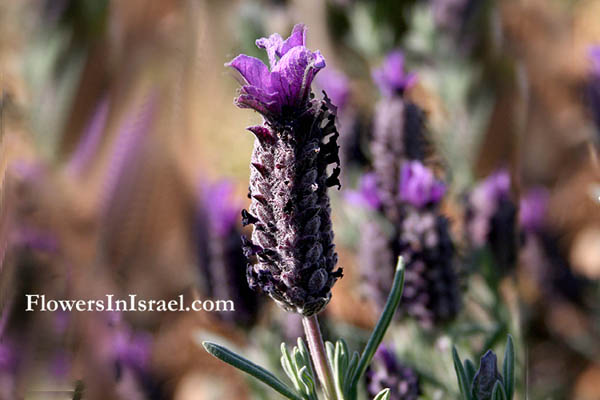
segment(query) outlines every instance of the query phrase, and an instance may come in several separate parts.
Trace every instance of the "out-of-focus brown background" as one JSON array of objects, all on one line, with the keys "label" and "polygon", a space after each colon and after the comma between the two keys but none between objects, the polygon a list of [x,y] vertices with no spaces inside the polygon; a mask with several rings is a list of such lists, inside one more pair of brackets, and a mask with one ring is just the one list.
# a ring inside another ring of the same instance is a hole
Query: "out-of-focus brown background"
[{"label": "out-of-focus brown background", "polygon": [[[0,399],[24,398],[39,390],[73,390],[78,380],[85,382],[85,398],[244,399],[254,393],[246,378],[208,355],[196,341],[197,336],[222,336],[260,361],[268,362],[261,345],[268,329],[287,317],[264,299],[250,327],[240,326],[208,313],[25,313],[24,293],[39,293],[55,299],[98,299],[110,292],[119,298],[135,292],[140,298],[159,299],[206,297],[206,291],[196,229],[199,206],[211,214],[211,203],[203,204],[201,186],[226,179],[233,184],[232,202],[241,209],[246,205],[248,163],[254,137],[244,128],[260,122],[259,114],[233,106],[237,83],[223,65],[241,52],[259,56],[252,42],[275,31],[285,35],[300,21],[308,26],[308,47],[320,50],[331,67],[349,76],[353,105],[368,122],[379,94],[369,72],[380,63],[387,49],[413,46],[423,34],[413,15],[427,14],[428,1],[400,1],[385,19],[363,1],[219,1],[185,0],[61,1],[8,1],[0,3],[0,82],[2,112],[0,144],[1,197],[0,202],[0,342],[18,352],[19,364],[0,352]],[[489,107],[475,130],[479,146],[464,147],[464,158],[472,161],[469,183],[501,166],[509,166],[517,193],[538,184],[550,190],[550,222],[574,273],[594,283],[600,276],[600,166],[598,158],[598,132],[584,98],[591,67],[587,48],[600,42],[600,0],[503,0],[486,2],[492,15],[486,51],[457,53],[458,65],[479,65],[474,86],[488,94]],[[590,307],[543,297],[524,267],[517,276],[520,299],[534,326],[527,348],[530,390],[548,398],[600,399],[600,332],[597,288]],[[346,277],[337,285],[326,318],[337,324],[368,328],[376,320],[369,303],[356,294],[355,249],[345,238],[345,220],[334,211],[337,243]],[[472,115],[456,115],[433,82],[451,78],[414,59],[411,65],[423,78],[409,95],[426,110],[431,129],[443,136],[439,143],[452,142],[457,119]],[[446,205],[460,233],[458,204]],[[135,368],[115,367],[115,358],[125,365],[144,365],[144,374],[138,375]],[[396,28],[383,33],[372,30],[378,25]],[[384,11],[392,2],[377,2]],[[335,193],[334,207],[343,200]]]}]

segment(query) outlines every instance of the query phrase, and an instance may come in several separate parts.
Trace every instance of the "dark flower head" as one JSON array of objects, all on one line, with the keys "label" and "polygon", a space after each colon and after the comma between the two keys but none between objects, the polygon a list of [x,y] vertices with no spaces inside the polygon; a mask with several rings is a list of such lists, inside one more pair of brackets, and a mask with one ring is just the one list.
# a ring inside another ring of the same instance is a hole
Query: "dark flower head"
[{"label": "dark flower head", "polygon": [[432,171],[428,168],[418,161],[409,161],[402,166],[400,187],[399,191],[400,199],[418,208],[422,208],[429,204],[436,204],[440,201],[444,194],[446,189],[444,183],[436,179]]},{"label": "dark flower head", "polygon": [[482,357],[480,361],[480,365],[474,377],[471,390],[475,399],[480,400],[490,400],[491,398],[494,386],[497,381],[502,381],[502,378],[497,369],[497,359],[496,354],[489,349]]},{"label": "dark flower head", "polygon": [[545,189],[540,187],[538,188],[534,188],[525,193],[525,195],[520,199],[519,218],[520,225],[526,232],[534,232],[539,230],[543,227],[546,214],[549,196],[548,191]]},{"label": "dark flower head", "polygon": [[317,83],[320,88],[325,91],[330,98],[333,104],[340,110],[344,109],[348,102],[350,95],[349,81],[345,74],[339,71],[328,69],[321,72],[317,78]]},{"label": "dark flower head", "polygon": [[366,375],[368,398],[372,398],[385,388],[390,388],[390,400],[417,400],[421,392],[419,382],[419,378],[414,370],[400,363],[393,351],[383,344],[377,349]]},{"label": "dark flower head", "polygon": [[366,173],[361,177],[358,190],[349,191],[345,193],[345,198],[348,203],[354,206],[365,207],[369,209],[375,210],[379,208],[381,204],[381,200],[378,193],[377,184],[377,179],[374,173]]},{"label": "dark flower head", "polygon": [[308,103],[311,84],[317,72],[325,66],[325,61],[319,51],[313,52],[305,47],[305,37],[306,29],[304,25],[298,24],[293,29],[292,33],[288,39],[283,40],[279,34],[274,34],[267,38],[261,38],[256,41],[257,46],[266,50],[270,61],[270,69],[259,59],[242,54],[225,65],[236,69],[242,76],[244,85],[240,90],[240,94],[236,99],[236,105],[242,108],[251,108],[262,114],[268,119],[275,119],[278,115],[285,114],[295,110],[303,111]]},{"label": "dark flower head", "polygon": [[382,66],[373,72],[373,78],[382,93],[387,96],[391,96],[395,94],[401,94],[407,89],[413,86],[416,81],[416,75],[413,73],[406,73],[404,70],[404,56],[402,52],[398,50],[395,50],[387,55]]},{"label": "dark flower head", "polygon": [[326,190],[332,186],[340,186],[339,177],[338,133],[335,124],[335,108],[327,98],[311,100],[311,83],[315,75],[326,64],[319,52],[312,52],[305,47],[305,29],[303,25],[296,25],[290,37],[284,42],[278,34],[258,40],[256,45],[267,50],[271,65],[271,71],[259,60],[243,55],[239,56],[229,64],[240,72],[248,84],[242,88],[236,103],[241,108],[251,107],[265,116],[265,124],[248,128],[256,137],[251,160],[249,194],[251,201],[249,209],[242,212],[243,224],[254,224],[251,240],[244,238],[244,251],[250,262],[247,271],[248,282],[251,288],[266,293],[286,310],[308,316],[321,312],[331,299],[331,288],[343,272],[336,268],[337,256],[333,242],[330,203]]}]

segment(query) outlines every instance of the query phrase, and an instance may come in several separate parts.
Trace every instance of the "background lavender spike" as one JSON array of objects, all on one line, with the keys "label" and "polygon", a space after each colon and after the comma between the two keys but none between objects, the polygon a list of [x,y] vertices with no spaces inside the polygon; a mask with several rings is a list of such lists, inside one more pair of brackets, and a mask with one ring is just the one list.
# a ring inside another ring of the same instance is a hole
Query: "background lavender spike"
[{"label": "background lavender spike", "polygon": [[402,54],[397,51],[391,53],[385,60],[381,68],[375,71],[373,75],[381,90],[383,97],[376,105],[371,149],[374,171],[377,177],[380,194],[386,214],[393,220],[398,220],[401,216],[401,210],[397,201],[400,172],[403,162],[409,160],[423,160],[425,156],[425,139],[423,131],[423,113],[418,106],[407,101],[404,97],[404,93],[415,81],[415,75],[404,73],[404,62]]},{"label": "background lavender spike", "polygon": [[233,201],[233,185],[226,181],[210,184],[202,184],[197,204],[197,212],[195,228],[196,232],[196,246],[199,264],[204,282],[204,294],[212,298],[223,300],[233,300],[235,304],[235,311],[220,313],[219,317],[229,322],[245,325],[254,323],[259,311],[259,299],[256,293],[248,287],[246,279],[246,260],[242,251],[241,231],[237,223],[241,206]]},{"label": "background lavender spike", "polygon": [[[448,220],[438,213],[438,205],[445,190],[443,183],[435,178],[432,171],[417,161],[404,163],[397,202],[403,210],[403,217],[396,230],[384,231],[377,220],[363,224],[359,254],[364,285],[369,296],[380,307],[384,306],[394,272],[393,265],[398,256],[403,255],[405,262],[405,283],[399,316],[406,315],[416,319],[424,328],[431,328],[455,317],[461,307],[458,280],[455,270],[455,249],[450,236]],[[363,189],[360,193],[366,198],[373,197],[371,191]],[[365,200],[364,205],[374,203]],[[366,176],[363,181],[370,181]],[[371,206],[372,211],[377,209]]]},{"label": "background lavender spike", "polygon": [[358,256],[358,261],[360,268],[363,291],[368,299],[372,299],[379,308],[383,307],[387,299],[393,278],[394,270],[391,266],[394,264],[395,252],[388,234],[380,225],[379,221],[368,221],[361,226],[361,232]]},{"label": "background lavender spike", "polygon": [[454,246],[449,233],[449,224],[447,219],[433,210],[423,210],[411,209],[402,223],[402,231],[399,241],[399,251],[406,261],[405,272],[405,285],[400,309],[409,316],[414,318],[425,328],[429,329],[454,318],[460,310],[461,303],[459,286],[455,263],[456,259]]},{"label": "background lavender spike", "polygon": [[384,344],[379,347],[373,358],[372,362],[366,373],[366,381],[367,391],[369,398],[373,398],[382,390],[386,388],[390,388],[390,400],[417,400],[421,394],[420,381],[416,372],[411,368],[402,364],[397,358],[393,350]]},{"label": "background lavender spike", "polygon": [[556,234],[546,220],[549,197],[549,192],[545,188],[535,187],[526,191],[521,198],[519,209],[519,217],[522,239],[522,245],[520,249],[520,257],[521,263],[527,274],[537,285],[542,295],[542,302],[546,299],[565,299],[582,306],[585,289],[590,283],[574,273],[567,256],[565,255],[563,246]]},{"label": "background lavender spike", "polygon": [[466,217],[466,226],[467,236],[470,244],[476,248],[488,247],[492,253],[497,267],[502,271],[506,272],[514,266],[516,259],[516,250],[517,240],[516,227],[517,209],[510,197],[510,187],[511,183],[508,171],[502,169],[492,174],[482,182],[477,185],[468,198]]},{"label": "background lavender spike", "polygon": [[[296,24],[290,37],[285,41],[277,34],[256,41],[259,48],[266,48],[270,61],[271,71],[259,60],[241,54],[228,64],[239,72],[246,84],[242,87],[235,103],[242,108],[252,108],[262,114],[265,119],[264,125],[248,128],[256,137],[251,160],[250,187],[251,204],[249,210],[243,212],[244,224],[254,224],[251,240],[245,242],[245,254],[252,260],[247,272],[250,287],[266,293],[286,310],[310,316],[320,312],[330,300],[332,286],[342,274],[340,269],[335,270],[337,258],[333,242],[330,206],[326,188],[339,184],[339,162],[334,109],[328,99],[320,100],[314,99],[310,91],[310,85],[316,73],[325,66],[325,61],[318,51],[314,53],[305,47],[305,27]],[[328,167],[335,164],[334,172],[328,176]]]}]

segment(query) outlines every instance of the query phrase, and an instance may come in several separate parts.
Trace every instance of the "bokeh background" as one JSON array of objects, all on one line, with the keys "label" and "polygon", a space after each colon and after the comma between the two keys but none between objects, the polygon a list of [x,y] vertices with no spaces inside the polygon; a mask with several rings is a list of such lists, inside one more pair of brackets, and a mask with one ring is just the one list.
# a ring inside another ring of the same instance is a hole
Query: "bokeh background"
[{"label": "bokeh background", "polygon": [[[406,95],[426,112],[426,128],[436,150],[432,163],[444,170],[451,194],[443,205],[465,266],[469,250],[464,244],[464,196],[481,180],[500,167],[510,171],[514,203],[531,188],[542,186],[548,195],[546,225],[553,239],[543,262],[522,244],[515,270],[492,290],[471,274],[461,274],[464,305],[457,322],[425,333],[411,320],[395,323],[389,335],[401,357],[418,368],[424,380],[422,398],[455,398],[457,389],[450,357],[450,343],[459,342],[464,353],[476,357],[483,349],[504,344],[489,333],[509,331],[518,338],[521,387],[533,399],[600,399],[600,202],[599,134],[600,96],[600,60],[595,67],[590,48],[600,44],[600,0],[320,0],[274,1],[130,0],[28,0],[0,2],[0,76],[1,106],[0,173],[0,399],[50,398],[47,391],[65,391],[56,398],[73,398],[73,390],[82,391],[87,399],[217,399],[276,398],[271,393],[207,354],[198,343],[206,337],[229,343],[252,359],[276,369],[278,343],[300,336],[299,322],[245,287],[245,265],[239,254],[240,210],[247,206],[248,165],[254,137],[244,128],[261,122],[259,114],[233,106],[238,83],[223,65],[241,52],[266,59],[254,45],[255,39],[278,31],[285,37],[299,21],[308,27],[308,48],[321,50],[330,70],[342,75],[349,88],[337,121],[343,139],[346,135],[342,191],[332,190],[336,243],[345,272],[322,319],[327,337],[345,336],[358,349],[377,317],[376,308],[361,290],[357,255],[363,217],[345,197],[368,166],[373,113],[380,95],[370,75],[390,50],[401,49],[419,81]],[[24,293],[39,293],[55,299],[95,299],[111,293],[120,298],[132,293],[146,299],[232,298],[238,307],[236,313],[25,313]],[[502,331],[495,331],[499,319],[482,312],[476,305],[496,295],[509,315]],[[312,85],[327,90],[331,76]]]}]

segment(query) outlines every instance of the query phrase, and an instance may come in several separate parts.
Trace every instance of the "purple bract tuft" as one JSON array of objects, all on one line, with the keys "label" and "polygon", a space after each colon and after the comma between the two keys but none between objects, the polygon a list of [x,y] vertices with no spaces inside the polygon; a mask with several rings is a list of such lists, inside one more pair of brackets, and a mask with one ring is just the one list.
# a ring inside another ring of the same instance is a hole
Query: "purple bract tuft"
[{"label": "purple bract tuft", "polygon": [[388,54],[384,61],[382,66],[373,72],[373,78],[382,93],[387,96],[391,96],[398,93],[401,94],[407,89],[413,86],[416,81],[416,75],[413,73],[406,73],[404,70],[404,55],[399,49]]},{"label": "purple bract tuft", "polygon": [[330,98],[332,102],[339,110],[344,109],[348,102],[350,94],[349,80],[343,73],[332,69],[326,69],[317,77],[317,83],[320,88],[325,91]]},{"label": "purple bract tuft", "polygon": [[404,164],[401,171],[401,179],[399,192],[401,200],[405,201],[418,208],[422,208],[429,204],[436,204],[440,201],[444,194],[446,189],[444,183],[436,179],[432,171],[428,168],[418,161],[411,161]]},{"label": "purple bract tuft", "polygon": [[543,228],[549,198],[549,194],[547,190],[543,188],[534,188],[525,193],[525,194],[520,201],[519,220],[521,227],[527,231],[532,232],[537,231]]},{"label": "purple bract tuft", "polygon": [[242,208],[240,204],[236,204],[233,199],[233,192],[234,188],[232,183],[228,181],[222,181],[216,183],[203,185],[202,189],[204,202],[204,206],[210,207],[209,220],[210,228],[214,230],[217,235],[222,237],[227,235],[236,224],[238,220],[239,213]]},{"label": "purple bract tuft", "polygon": [[592,46],[589,51],[589,57],[592,63],[592,73],[596,75],[600,76],[600,45],[595,45],[597,46]]},{"label": "purple bract tuft", "polygon": [[378,193],[377,186],[377,179],[374,173],[367,173],[361,177],[358,190],[348,191],[345,195],[345,200],[350,204],[354,206],[365,207],[374,210],[378,209],[382,203]]},{"label": "purple bract tuft", "polygon": [[319,51],[313,52],[305,47],[305,37],[306,29],[304,25],[298,24],[293,29],[292,33],[288,39],[283,40],[279,34],[274,34],[267,38],[261,38],[256,41],[257,46],[266,50],[270,61],[270,69],[259,59],[242,54],[225,65],[236,69],[242,76],[244,83],[235,102],[240,108],[252,108],[271,120],[280,118],[282,114],[292,114],[296,111],[302,111],[307,108],[311,84],[317,72],[325,66],[325,61]]}]

